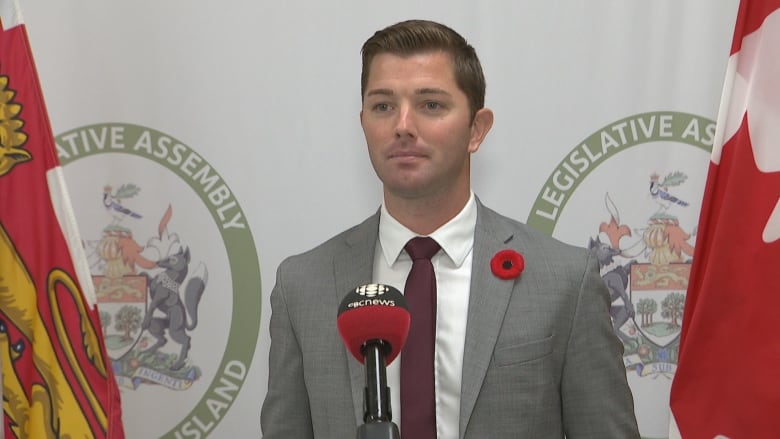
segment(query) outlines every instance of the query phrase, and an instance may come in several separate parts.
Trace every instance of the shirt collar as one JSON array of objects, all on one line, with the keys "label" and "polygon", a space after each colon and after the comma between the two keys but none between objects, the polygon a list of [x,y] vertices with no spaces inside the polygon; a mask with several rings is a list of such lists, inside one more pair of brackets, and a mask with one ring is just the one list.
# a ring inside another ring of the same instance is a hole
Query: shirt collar
[{"label": "shirt collar", "polygon": [[[476,200],[472,191],[468,200],[464,207],[456,216],[429,235],[437,242],[451,260],[455,266],[460,267],[472,249],[474,240],[474,231],[476,226],[477,214]],[[383,202],[380,210],[379,241],[386,262],[390,267],[396,262],[407,242],[412,238],[418,235],[404,226],[390,215]]]}]

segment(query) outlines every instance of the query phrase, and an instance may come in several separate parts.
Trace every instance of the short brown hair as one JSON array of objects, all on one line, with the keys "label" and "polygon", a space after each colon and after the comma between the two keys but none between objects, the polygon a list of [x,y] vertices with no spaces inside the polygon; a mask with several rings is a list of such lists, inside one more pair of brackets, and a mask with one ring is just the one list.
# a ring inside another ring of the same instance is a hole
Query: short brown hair
[{"label": "short brown hair", "polygon": [[410,20],[397,23],[378,31],[363,44],[362,48],[361,99],[365,97],[366,88],[371,63],[377,54],[388,53],[403,56],[408,56],[430,51],[443,51],[452,57],[455,79],[458,86],[467,96],[470,107],[472,120],[478,110],[484,107],[484,103],[486,83],[481,65],[475,50],[462,36],[452,29],[439,23],[423,20]]}]

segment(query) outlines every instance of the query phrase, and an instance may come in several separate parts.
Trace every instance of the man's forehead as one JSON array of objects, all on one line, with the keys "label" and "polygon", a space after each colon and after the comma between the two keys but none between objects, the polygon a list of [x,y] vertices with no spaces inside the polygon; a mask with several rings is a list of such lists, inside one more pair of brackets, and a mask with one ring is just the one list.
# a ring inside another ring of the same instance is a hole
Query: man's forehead
[{"label": "man's forehead", "polygon": [[431,49],[429,50],[421,50],[410,52],[402,52],[388,51],[376,53],[371,60],[370,67],[373,67],[378,61],[395,60],[409,60],[417,58],[419,59],[424,58],[446,58],[454,66],[453,57],[448,51],[436,49]]},{"label": "man's forehead", "polygon": [[424,82],[428,77],[432,83],[450,80],[455,80],[454,64],[450,56],[443,52],[422,52],[409,55],[401,55],[393,53],[380,53],[372,59],[368,72],[367,83],[385,80],[402,79],[418,79]]}]

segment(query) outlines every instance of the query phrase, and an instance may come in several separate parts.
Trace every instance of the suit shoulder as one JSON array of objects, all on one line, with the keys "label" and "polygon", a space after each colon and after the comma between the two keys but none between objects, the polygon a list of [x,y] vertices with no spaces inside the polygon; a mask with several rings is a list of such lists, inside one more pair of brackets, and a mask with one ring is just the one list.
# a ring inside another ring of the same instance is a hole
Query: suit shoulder
[{"label": "suit shoulder", "polygon": [[570,244],[532,228],[526,224],[512,218],[503,215],[485,207],[487,216],[491,216],[493,221],[500,225],[491,227],[497,230],[503,229],[508,230],[513,240],[522,243],[523,246],[529,246],[534,249],[538,250],[542,250],[546,253],[557,254],[564,254],[577,258],[587,258],[590,251],[587,248]]},{"label": "suit shoulder", "polygon": [[590,270],[599,270],[590,250],[563,242],[558,239],[536,230],[521,222],[495,212],[487,208],[483,208],[482,217],[478,222],[483,238],[493,242],[496,248],[511,248],[522,254],[526,261],[526,269],[540,269],[544,272],[554,272],[558,276],[565,275],[573,280],[579,280]]},{"label": "suit shoulder", "polygon": [[[353,242],[371,239],[375,240],[378,232],[378,222],[374,216],[368,218],[361,223],[351,227],[335,235],[318,245],[304,252],[287,257],[283,260],[280,266],[295,265],[312,261],[322,261],[328,259],[337,254],[344,252],[347,247],[351,246]],[[370,236],[373,228],[373,237]]]}]

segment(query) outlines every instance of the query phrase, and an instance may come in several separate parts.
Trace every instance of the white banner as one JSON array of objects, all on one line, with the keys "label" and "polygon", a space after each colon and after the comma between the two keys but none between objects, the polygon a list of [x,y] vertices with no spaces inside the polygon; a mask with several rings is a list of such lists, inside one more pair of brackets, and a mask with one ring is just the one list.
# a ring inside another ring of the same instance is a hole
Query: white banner
[{"label": "white banner", "polygon": [[[496,112],[494,129],[473,160],[474,190],[487,205],[573,244],[601,246],[604,279],[614,283],[613,319],[626,348],[625,363],[643,437],[668,437],[668,392],[674,373],[681,311],[707,163],[737,6],[736,0],[713,4],[706,0],[522,2],[417,1],[377,2],[250,2],[160,1],[106,2],[81,0],[68,2],[25,2],[23,11],[58,147],[101,299],[107,343],[123,392],[125,427],[129,438],[259,437],[259,411],[267,384],[268,298],[277,265],[285,257],[308,249],[376,211],[382,192],[369,164],[360,125],[360,45],[376,30],[400,20],[418,17],[440,21],[462,33],[478,50],[488,80],[486,104]],[[168,322],[173,308],[187,312],[184,326]]]}]

